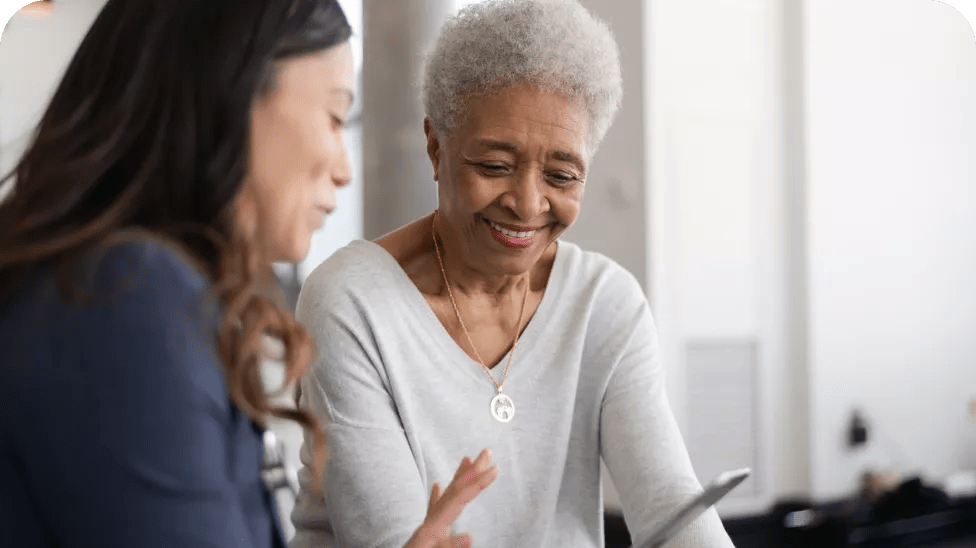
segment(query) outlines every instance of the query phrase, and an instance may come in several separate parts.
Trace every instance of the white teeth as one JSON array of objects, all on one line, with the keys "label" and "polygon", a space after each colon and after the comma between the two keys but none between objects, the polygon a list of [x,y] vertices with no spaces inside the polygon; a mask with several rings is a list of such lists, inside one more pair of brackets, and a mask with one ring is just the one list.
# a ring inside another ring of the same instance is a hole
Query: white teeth
[{"label": "white teeth", "polygon": [[522,239],[530,237],[534,235],[536,231],[529,231],[517,232],[506,229],[494,223],[489,221],[490,225],[497,231],[510,237]]}]

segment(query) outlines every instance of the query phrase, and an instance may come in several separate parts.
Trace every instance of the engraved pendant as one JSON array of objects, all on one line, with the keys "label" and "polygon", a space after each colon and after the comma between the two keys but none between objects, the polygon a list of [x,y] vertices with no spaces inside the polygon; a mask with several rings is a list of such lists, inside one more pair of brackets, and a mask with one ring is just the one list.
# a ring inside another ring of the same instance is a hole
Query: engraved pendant
[{"label": "engraved pendant", "polygon": [[515,407],[511,398],[499,391],[493,399],[491,400],[490,409],[492,415],[498,422],[506,423],[512,420],[515,412]]}]

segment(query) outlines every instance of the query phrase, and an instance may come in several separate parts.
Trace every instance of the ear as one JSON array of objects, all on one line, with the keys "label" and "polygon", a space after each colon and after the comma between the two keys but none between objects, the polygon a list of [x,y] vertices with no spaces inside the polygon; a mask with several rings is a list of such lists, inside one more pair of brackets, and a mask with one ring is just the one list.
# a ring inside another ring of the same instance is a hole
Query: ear
[{"label": "ear", "polygon": [[433,127],[429,118],[424,118],[424,130],[427,141],[427,152],[433,168],[435,181],[439,181],[439,154],[441,145],[436,131]]}]

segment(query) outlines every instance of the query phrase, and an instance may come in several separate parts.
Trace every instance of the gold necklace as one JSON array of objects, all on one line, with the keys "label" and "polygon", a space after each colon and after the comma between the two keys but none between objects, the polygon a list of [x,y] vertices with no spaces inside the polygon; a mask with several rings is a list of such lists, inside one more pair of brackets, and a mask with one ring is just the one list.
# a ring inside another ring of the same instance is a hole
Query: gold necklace
[{"label": "gold necklace", "polygon": [[432,237],[438,262],[449,297],[459,323],[478,361],[489,378],[496,388],[496,394],[490,402],[490,411],[493,417],[500,422],[507,423],[514,417],[515,407],[511,398],[503,392],[503,386],[507,378],[508,372],[514,358],[517,344],[521,330],[528,293],[529,283],[526,283],[521,307],[511,351],[505,368],[501,382],[496,382],[489,369],[477,349],[464,323],[447,277],[438,243],[436,237],[436,229],[437,211],[435,209],[432,220]]}]

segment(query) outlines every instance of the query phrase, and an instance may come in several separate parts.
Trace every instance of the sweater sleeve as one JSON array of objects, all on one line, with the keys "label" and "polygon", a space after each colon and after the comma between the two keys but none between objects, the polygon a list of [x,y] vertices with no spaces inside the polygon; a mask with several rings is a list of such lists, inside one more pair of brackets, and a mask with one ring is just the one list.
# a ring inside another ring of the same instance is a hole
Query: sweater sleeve
[{"label": "sweater sleeve", "polygon": [[[203,313],[201,301],[208,285],[170,250],[131,248],[112,252],[100,263],[95,279],[109,291],[97,294],[95,304],[80,306],[60,297],[46,303],[49,336],[31,344],[28,355],[38,358],[31,369],[13,373],[19,385],[14,430],[35,515],[52,544],[63,547],[170,547],[195,548],[271,546],[273,531],[269,508],[253,508],[246,520],[240,492],[259,493],[261,476],[247,464],[260,459],[260,445],[240,444],[253,426],[231,405],[215,350],[215,315]],[[256,453],[241,460],[242,446]]]},{"label": "sweater sleeve", "polygon": [[[291,544],[292,548],[329,546],[333,542],[340,547],[401,547],[425,518],[427,495],[423,481],[384,373],[381,351],[370,329],[367,309],[371,308],[360,302],[354,292],[343,288],[344,283],[355,283],[355,273],[339,268],[333,273],[318,272],[309,278],[300,295],[297,316],[313,336],[319,351],[312,370],[302,381],[300,405],[314,414],[324,425],[330,449],[329,459],[320,496],[315,498],[309,484],[310,476],[305,469],[301,476],[305,484],[293,515],[297,533]],[[307,442],[302,451],[303,465],[310,466],[311,458]]]},{"label": "sweater sleeve", "polygon": [[[600,324],[606,326],[607,355],[616,362],[603,401],[601,415],[601,453],[621,498],[624,516],[635,546],[640,547],[686,502],[702,491],[666,396],[663,368],[659,360],[657,334],[647,302],[637,281],[623,271],[613,275],[602,310],[607,314]],[[683,530],[668,546],[676,548],[727,548],[733,546],[715,510],[711,509]]]}]

